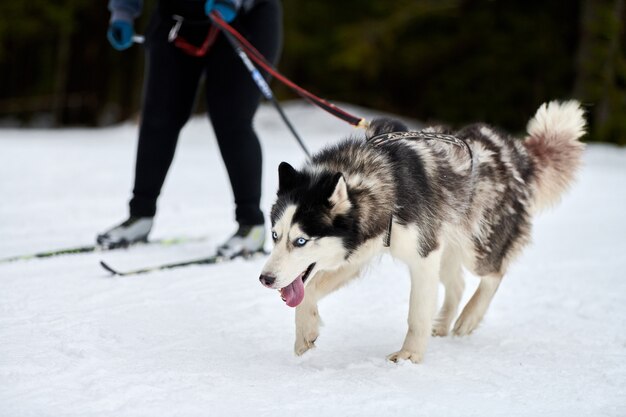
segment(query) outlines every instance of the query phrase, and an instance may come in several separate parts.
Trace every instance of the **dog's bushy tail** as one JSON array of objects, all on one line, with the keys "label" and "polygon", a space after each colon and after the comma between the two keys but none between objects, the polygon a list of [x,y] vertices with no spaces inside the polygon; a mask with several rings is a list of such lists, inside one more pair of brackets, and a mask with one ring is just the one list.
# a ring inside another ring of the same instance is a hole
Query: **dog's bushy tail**
[{"label": "dog's bushy tail", "polygon": [[583,110],[578,102],[573,100],[560,103],[556,101],[545,103],[540,107],[533,118],[528,122],[527,129],[528,135],[524,143],[530,154],[535,166],[534,184],[534,210],[538,211],[556,204],[574,180],[576,172],[580,166],[584,149],[584,144],[578,140],[585,134],[586,123]]}]

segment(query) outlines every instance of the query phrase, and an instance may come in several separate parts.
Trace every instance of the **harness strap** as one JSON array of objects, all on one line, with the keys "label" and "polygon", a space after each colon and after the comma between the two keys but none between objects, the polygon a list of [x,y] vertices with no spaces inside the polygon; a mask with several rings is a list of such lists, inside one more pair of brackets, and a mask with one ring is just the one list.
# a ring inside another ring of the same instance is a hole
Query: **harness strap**
[{"label": "harness strap", "polygon": [[456,146],[465,148],[469,155],[471,161],[473,166],[473,153],[470,147],[465,140],[459,138],[453,135],[439,133],[419,131],[410,131],[406,132],[394,132],[381,134],[368,139],[366,142],[376,147],[390,141],[403,140],[413,140],[417,139],[432,140],[439,140]]},{"label": "harness strap", "polygon": [[390,215],[387,231],[383,239],[383,246],[388,248],[390,245],[391,234],[393,221],[393,215]]},{"label": "harness strap", "polygon": [[219,33],[219,28],[215,26],[210,26],[206,37],[202,44],[199,47],[190,43],[178,34],[185,20],[182,16],[177,15],[173,15],[172,18],[175,22],[168,35],[168,41],[173,44],[187,54],[196,57],[201,57],[205,55],[214,43]]}]

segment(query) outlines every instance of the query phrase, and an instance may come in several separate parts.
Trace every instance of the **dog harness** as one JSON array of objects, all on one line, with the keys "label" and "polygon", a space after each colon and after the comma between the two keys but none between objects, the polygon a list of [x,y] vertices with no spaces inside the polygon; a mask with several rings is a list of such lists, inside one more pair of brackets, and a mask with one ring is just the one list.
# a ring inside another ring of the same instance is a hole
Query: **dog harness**
[{"label": "dog harness", "polygon": [[[377,147],[388,143],[392,141],[403,140],[417,140],[421,139],[426,140],[439,140],[465,149],[470,157],[471,171],[474,171],[474,166],[473,153],[470,147],[466,141],[453,135],[432,132],[418,131],[408,131],[404,132],[396,132],[386,133],[374,136],[365,141],[372,146]],[[383,239],[383,243],[384,247],[390,247],[391,236],[393,220],[393,212],[390,216],[386,234]]]},{"label": "dog harness", "polygon": [[471,149],[467,142],[453,135],[439,133],[420,131],[408,131],[406,132],[396,132],[386,133],[374,136],[366,140],[366,142],[375,147],[379,146],[391,141],[402,140],[414,140],[418,139],[429,140],[439,140],[456,146],[466,148],[473,166],[473,154]]}]

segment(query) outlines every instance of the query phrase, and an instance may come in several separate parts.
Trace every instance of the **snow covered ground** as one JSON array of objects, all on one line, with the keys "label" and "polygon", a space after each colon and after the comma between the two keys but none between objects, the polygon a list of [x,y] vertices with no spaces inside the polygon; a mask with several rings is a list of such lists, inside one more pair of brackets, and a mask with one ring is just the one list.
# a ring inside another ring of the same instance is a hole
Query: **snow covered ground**
[{"label": "snow covered ground", "polygon": [[[0,416],[358,416],[626,416],[626,150],[597,144],[588,148],[580,181],[557,208],[537,218],[533,243],[506,277],[481,327],[469,338],[438,338],[432,340],[423,365],[387,363],[384,357],[400,347],[406,328],[409,280],[403,265],[386,258],[371,268],[363,279],[321,301],[320,311],[325,323],[315,349],[300,358],[293,356],[293,311],[284,305],[275,291],[264,289],[257,280],[264,259],[182,269],[128,278],[112,278],[97,265],[101,258],[123,269],[203,256],[234,230],[230,190],[211,130],[202,117],[186,126],[162,198],[153,237],[209,235],[208,241],[168,247],[139,247],[125,251],[0,264]],[[131,187],[136,128],[131,124],[108,129],[0,130],[0,258],[94,241],[95,234],[124,218]],[[298,166],[305,158],[272,109],[265,106],[256,119],[265,154],[263,207],[268,210],[275,194],[277,164],[284,159]],[[288,107],[288,113],[311,148],[315,149],[355,131],[318,110],[297,103]],[[468,297],[477,281],[469,276]]]}]

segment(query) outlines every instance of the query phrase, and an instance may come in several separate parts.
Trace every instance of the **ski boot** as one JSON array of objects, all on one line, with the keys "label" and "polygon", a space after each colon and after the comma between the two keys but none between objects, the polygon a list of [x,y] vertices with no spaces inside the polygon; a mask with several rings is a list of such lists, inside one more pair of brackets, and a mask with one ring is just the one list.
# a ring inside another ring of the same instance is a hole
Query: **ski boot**
[{"label": "ski boot", "polygon": [[107,249],[125,247],[138,242],[147,242],[147,238],[153,225],[153,217],[138,217],[130,216],[127,220],[97,236],[97,244]]},{"label": "ski boot", "polygon": [[265,228],[263,224],[259,225],[240,225],[236,233],[224,243],[218,247],[217,254],[230,259],[240,256],[248,257],[256,253],[264,253],[265,232]]}]

